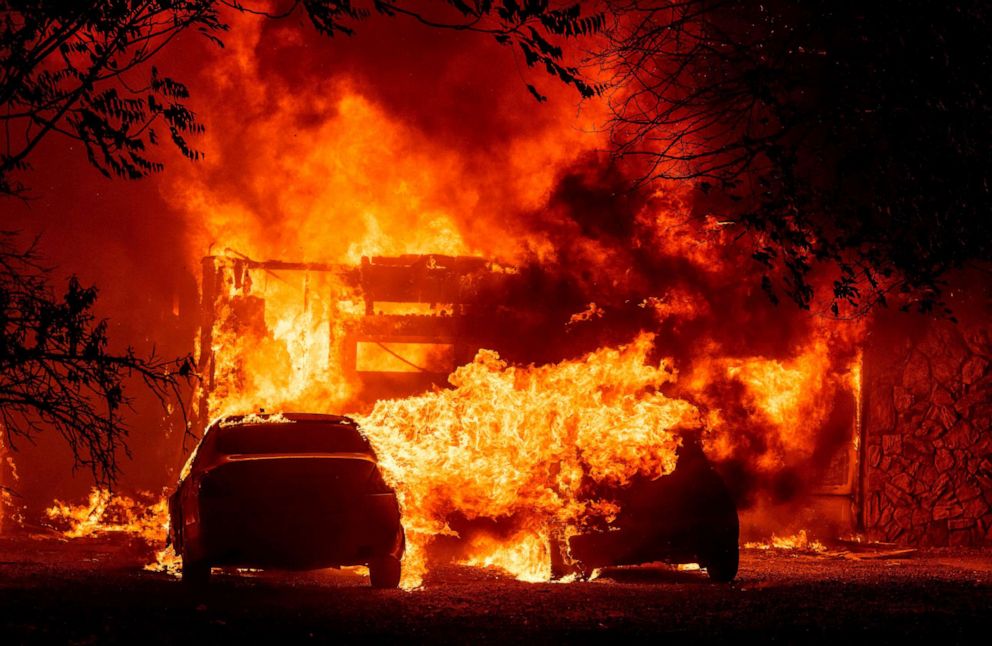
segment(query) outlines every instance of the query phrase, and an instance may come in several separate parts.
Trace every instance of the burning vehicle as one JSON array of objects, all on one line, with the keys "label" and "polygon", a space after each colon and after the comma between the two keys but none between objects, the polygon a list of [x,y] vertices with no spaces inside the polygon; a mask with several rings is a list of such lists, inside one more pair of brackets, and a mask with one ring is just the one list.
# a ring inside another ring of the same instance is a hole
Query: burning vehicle
[{"label": "burning vehicle", "polygon": [[554,539],[551,546],[552,572],[558,579],[572,572],[587,577],[592,569],[610,566],[635,565],[658,561],[677,563],[695,562],[706,569],[711,581],[730,582],[736,577],[739,561],[739,519],[734,499],[703,451],[698,435],[688,432],[683,438],[675,471],[659,478],[636,477],[624,488],[602,493],[615,501],[621,509],[613,521],[571,536],[565,541]]},{"label": "burning vehicle", "polygon": [[294,569],[368,565],[372,587],[393,589],[399,585],[405,541],[396,494],[383,480],[373,449],[354,421],[341,416],[290,413],[231,416],[222,418],[210,425],[183,471],[176,492],[169,498],[170,540],[183,561],[182,580],[199,585],[208,581],[212,566]]},{"label": "burning vehicle", "polygon": [[[735,501],[707,458],[723,460],[736,441],[721,417],[703,419],[699,408],[672,388],[677,374],[657,349],[656,336],[639,332],[625,345],[601,345],[594,335],[582,343],[599,349],[536,365],[528,337],[571,344],[596,325],[595,308],[588,308],[590,321],[577,317],[560,340],[543,334],[526,305],[535,276],[479,258],[432,254],[363,258],[358,265],[256,260],[239,255],[204,258],[200,373],[205,375],[199,409],[202,420],[276,403],[279,407],[316,406],[323,412],[349,410],[367,433],[401,505],[408,532],[401,586],[417,587],[433,562],[451,559],[463,564],[502,569],[523,580],[536,581],[607,566],[652,562],[699,563],[715,581],[731,581],[737,574],[739,523]],[[803,375],[817,375],[820,364],[730,361],[705,363],[705,370],[737,375],[735,384],[751,409],[768,409],[785,419],[784,411],[798,410],[824,388]],[[697,429],[708,427],[706,452],[677,429]],[[768,403],[762,397],[768,383],[788,386]],[[709,383],[710,373],[686,374],[688,382]],[[789,431],[785,448],[800,444]],[[651,317],[650,303],[635,310]]]}]

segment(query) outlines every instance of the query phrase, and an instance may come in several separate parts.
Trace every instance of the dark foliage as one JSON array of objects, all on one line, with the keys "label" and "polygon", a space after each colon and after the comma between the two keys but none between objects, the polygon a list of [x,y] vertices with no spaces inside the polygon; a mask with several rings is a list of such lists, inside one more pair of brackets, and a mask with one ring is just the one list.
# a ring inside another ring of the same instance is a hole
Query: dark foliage
[{"label": "dark foliage", "polygon": [[49,286],[49,272],[40,264],[34,248],[20,249],[13,234],[0,232],[0,425],[8,446],[16,447],[18,438],[29,439],[45,428],[57,431],[72,450],[76,465],[89,468],[98,484],[111,485],[118,474],[117,451],[127,451],[127,428],[120,415],[129,402],[124,390],[129,379],[139,379],[168,408],[175,406],[185,416],[179,388],[191,376],[192,358],[173,360],[137,356],[130,347],[118,354],[108,347],[107,322],[95,319],[92,309],[98,293],[94,287],[83,287],[75,277],[69,279],[65,293],[55,295]]},{"label": "dark foliage", "polygon": [[989,151],[992,117],[988,79],[992,78],[992,21],[987,3],[922,1],[847,3],[824,0],[660,0],[653,2],[611,2],[619,20],[601,60],[614,75],[612,134],[618,154],[641,162],[642,179],[674,178],[696,180],[702,206],[722,215],[754,244],[754,259],[767,269],[762,285],[774,301],[783,292],[803,308],[814,303],[814,276],[820,269],[833,274],[831,309],[835,315],[856,315],[897,295],[901,307],[942,311],[943,275],[967,262],[992,260],[992,231]]},{"label": "dark foliage", "polygon": [[96,0],[81,2],[57,2],[50,0],[10,0],[0,16],[0,120],[3,134],[0,152],[0,194],[24,195],[27,189],[14,175],[29,168],[29,156],[47,135],[56,132],[81,142],[91,163],[104,175],[135,179],[160,170],[163,164],[147,157],[147,148],[159,142],[156,124],[162,124],[182,154],[195,161],[201,154],[187,142],[187,137],[204,129],[184,103],[189,94],[184,84],[159,74],[155,68],[144,65],[181,33],[192,29],[220,44],[217,34],[227,29],[220,20],[213,0]]}]

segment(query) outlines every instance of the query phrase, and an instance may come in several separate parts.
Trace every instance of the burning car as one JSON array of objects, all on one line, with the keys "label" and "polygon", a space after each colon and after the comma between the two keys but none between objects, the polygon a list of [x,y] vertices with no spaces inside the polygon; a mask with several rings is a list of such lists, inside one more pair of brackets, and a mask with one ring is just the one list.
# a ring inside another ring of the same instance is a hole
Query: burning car
[{"label": "burning car", "polygon": [[726,583],[736,577],[739,561],[739,520],[735,502],[723,481],[704,453],[696,434],[683,435],[676,468],[671,474],[654,479],[639,476],[623,488],[598,494],[618,502],[621,510],[611,523],[570,536],[567,541],[552,540],[552,572],[557,578],[572,572],[587,574],[593,569],[609,566],[634,565],[658,561],[674,563],[697,563],[706,569],[710,579]]},{"label": "burning car", "polygon": [[340,416],[286,413],[224,417],[210,425],[184,468],[176,492],[169,498],[170,540],[183,559],[182,580],[195,584],[207,582],[212,566],[294,569],[368,565],[372,587],[393,589],[399,585],[405,542],[396,492],[383,481],[373,449],[354,421]]}]

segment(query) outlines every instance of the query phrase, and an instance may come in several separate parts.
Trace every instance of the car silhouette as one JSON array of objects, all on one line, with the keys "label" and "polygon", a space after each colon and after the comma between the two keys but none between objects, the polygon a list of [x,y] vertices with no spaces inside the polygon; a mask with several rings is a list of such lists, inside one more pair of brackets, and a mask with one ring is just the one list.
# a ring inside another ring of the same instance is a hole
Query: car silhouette
[{"label": "car silhouette", "polygon": [[611,566],[634,565],[660,561],[672,563],[698,563],[713,581],[728,582],[736,578],[739,562],[739,520],[735,501],[723,481],[703,452],[697,434],[684,434],[675,470],[671,474],[653,479],[639,475],[623,487],[610,491],[600,491],[596,495],[619,502],[620,512],[608,525],[584,530],[566,539],[553,537],[551,543],[552,574],[558,579],[569,574],[588,575],[593,569]]},{"label": "car silhouette", "polygon": [[367,564],[373,588],[396,588],[399,583],[405,542],[396,492],[383,481],[373,449],[354,421],[344,416],[287,413],[224,417],[210,425],[183,470],[176,492],[169,498],[170,540],[183,562],[183,581],[199,585],[208,581],[212,566],[291,569],[299,570]]}]

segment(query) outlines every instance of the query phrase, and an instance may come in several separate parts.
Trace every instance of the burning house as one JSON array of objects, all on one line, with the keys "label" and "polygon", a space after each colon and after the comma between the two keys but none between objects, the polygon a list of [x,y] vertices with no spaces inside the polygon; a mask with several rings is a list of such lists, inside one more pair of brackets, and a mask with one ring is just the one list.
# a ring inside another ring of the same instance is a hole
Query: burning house
[{"label": "burning house", "polygon": [[[707,155],[686,175],[657,173],[628,148],[643,141],[666,152],[710,144],[750,152],[776,119],[755,119],[718,93],[704,123],[672,136],[666,114],[638,115],[625,107],[669,105],[651,87],[617,87],[649,101],[593,95],[576,110],[575,76],[564,67],[548,83],[521,84],[521,66],[478,65],[507,53],[500,41],[455,29],[450,41],[379,16],[360,25],[350,50],[317,34],[304,20],[265,20],[231,6],[233,26],[224,57],[192,45],[175,64],[190,85],[180,87],[155,71],[153,85],[180,103],[193,96],[210,129],[201,134],[191,111],[167,108],[190,123],[180,151],[199,163],[169,164],[146,183],[116,183],[112,192],[82,159],[67,162],[55,148],[39,148],[38,185],[64,186],[45,199],[45,208],[17,211],[10,228],[51,231],[53,260],[99,285],[114,339],[161,356],[195,356],[197,379],[188,407],[195,435],[229,415],[290,412],[348,416],[358,422],[377,456],[384,487],[395,489],[405,530],[404,586],[416,588],[436,563],[498,568],[523,581],[549,581],[563,560],[561,546],[624,519],[624,497],[599,495],[676,473],[682,450],[703,455],[733,499],[721,501],[723,517],[739,515],[741,543],[765,543],[772,534],[906,547],[992,546],[992,299],[987,271],[954,275],[944,290],[950,309],[932,312],[909,296],[904,304],[918,312],[890,311],[878,297],[899,282],[880,260],[881,271],[862,276],[841,261],[845,251],[874,272],[879,236],[910,262],[922,248],[942,269],[959,266],[955,249],[979,260],[988,246],[963,244],[967,213],[985,215],[986,169],[959,168],[963,145],[948,152],[944,140],[968,141],[977,120],[964,119],[960,138],[945,136],[943,104],[902,97],[893,114],[916,115],[909,107],[938,105],[934,119],[888,119],[875,108],[875,83],[899,77],[886,57],[930,21],[867,6],[843,22],[832,3],[789,3],[785,14],[812,12],[809,22],[780,19],[763,4],[714,4],[748,38],[758,24],[807,92],[781,91],[823,131],[805,157],[794,163],[777,144],[753,153],[773,170],[752,167],[750,158],[722,185],[708,175]],[[176,573],[178,557],[164,548],[166,500],[194,444],[176,419],[178,407],[137,399],[129,465],[116,492],[94,490],[87,503],[73,506],[52,499],[84,499],[89,481],[67,477],[72,465],[61,440],[42,433],[40,449],[17,452],[0,432],[0,531],[29,526],[48,507],[46,520],[70,537],[133,535],[157,547],[155,568]],[[942,175],[904,204],[905,189],[918,182],[913,164],[950,167],[982,199],[967,200]],[[768,188],[791,171],[811,173],[808,194],[831,196],[822,212]],[[119,87],[98,102],[112,119],[132,118]],[[551,4],[439,2],[514,13]],[[847,97],[834,92],[839,68],[867,82]],[[935,238],[919,242],[893,214],[902,208]],[[914,63],[943,84],[947,69],[930,69],[941,54]],[[763,45],[751,51],[761,74],[746,68],[739,77],[764,78]],[[798,48],[782,23],[809,27]],[[876,24],[879,32],[851,39],[850,26]],[[933,122],[916,149],[905,133]],[[986,94],[966,82],[959,106]],[[758,132],[718,131],[724,124],[753,123]],[[663,509],[686,517],[707,503]],[[612,70],[631,83],[642,77],[622,65]],[[842,144],[834,160],[820,149],[837,138]],[[836,43],[822,42],[821,26],[835,30]],[[861,64],[880,41],[875,67]],[[313,3],[286,3],[291,14]],[[872,201],[886,187],[891,203]],[[889,163],[902,152],[910,166]]]},{"label": "burning house", "polygon": [[325,375],[313,374],[315,381],[347,384],[350,390],[339,402],[347,409],[363,408],[380,399],[413,394],[447,383],[446,379],[456,366],[470,362],[476,351],[492,343],[485,335],[496,324],[512,326],[510,313],[498,303],[482,302],[485,293],[496,293],[513,268],[499,267],[480,258],[436,255],[362,258],[359,266],[253,260],[233,257],[204,258],[200,368],[207,381],[200,393],[200,409],[208,412],[215,390],[228,380],[249,378],[254,366],[242,359],[232,366],[224,354],[231,347],[214,343],[229,331],[270,337],[265,316],[265,287],[259,288],[259,281],[281,281],[297,299],[285,304],[297,312],[294,325],[304,320],[320,327],[325,337],[306,352],[326,352],[326,357],[313,358],[327,371]]},{"label": "burning house", "polygon": [[[637,333],[626,343],[599,348],[541,366],[529,365],[514,335],[532,329],[534,300],[522,306],[519,294],[532,286],[517,269],[470,256],[416,255],[362,258],[356,265],[259,261],[236,255],[204,258],[199,365],[205,380],[197,400],[200,423],[225,413],[287,409],[354,414],[362,422],[403,502],[414,578],[420,576],[443,537],[460,529],[462,544],[452,551],[465,563],[497,565],[524,579],[541,580],[549,577],[548,527],[587,525],[616,512],[582,497],[583,477],[616,485],[640,473],[661,475],[674,469],[679,436],[674,429],[687,424],[706,426],[704,445],[740,500],[746,533],[811,529],[823,536],[864,535],[867,539],[916,545],[983,545],[991,522],[987,418],[989,377],[987,329],[921,320],[916,331],[892,334],[884,316],[838,338],[812,327],[803,347],[787,359],[729,355],[683,362],[666,357],[666,346],[686,332],[666,325],[681,316],[691,321],[699,302],[674,292],[635,304],[655,316],[655,334]],[[603,310],[594,304],[558,324],[558,330],[602,324]],[[568,341],[581,347],[582,336]]]}]

